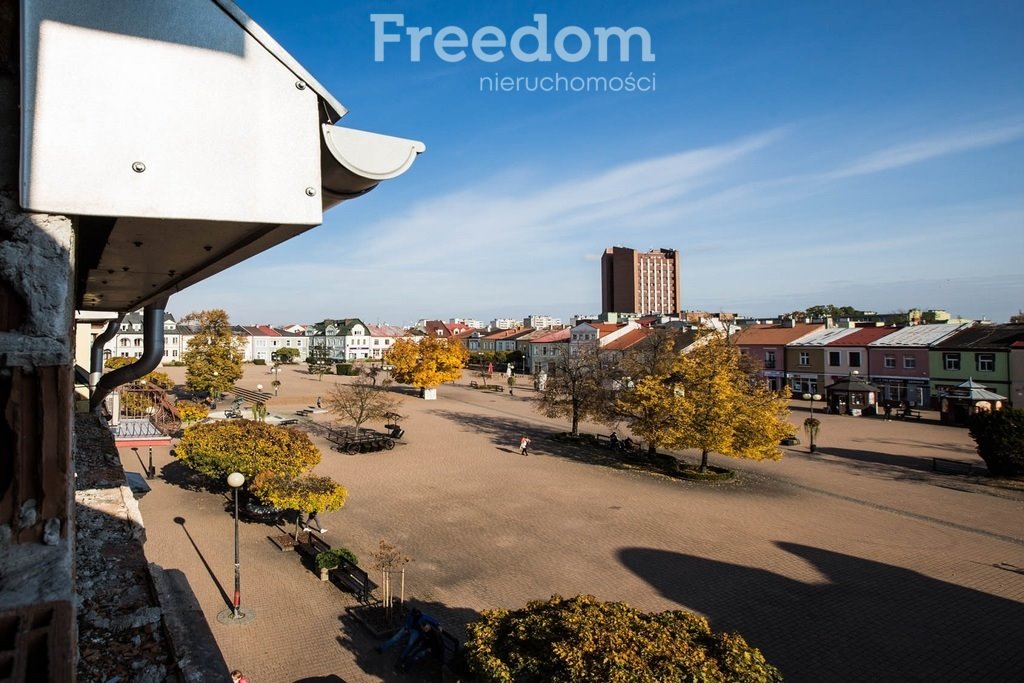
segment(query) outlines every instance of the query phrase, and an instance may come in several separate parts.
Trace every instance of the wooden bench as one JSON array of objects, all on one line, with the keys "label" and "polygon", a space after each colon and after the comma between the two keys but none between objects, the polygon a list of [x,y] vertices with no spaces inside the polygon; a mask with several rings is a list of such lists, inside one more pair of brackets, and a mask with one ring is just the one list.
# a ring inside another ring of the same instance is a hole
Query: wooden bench
[{"label": "wooden bench", "polygon": [[286,426],[295,425],[299,423],[298,419],[292,418],[281,420],[277,423],[280,426]]},{"label": "wooden bench", "polygon": [[932,458],[932,470],[938,472],[970,475],[976,473],[974,465],[960,461],[937,458]]},{"label": "wooden bench", "polygon": [[306,535],[306,540],[297,544],[297,548],[299,552],[309,557],[315,561],[316,557],[321,553],[331,549],[331,546],[319,536],[311,532],[304,532]]},{"label": "wooden bench", "polygon": [[914,419],[920,421],[922,414],[918,411],[908,408],[904,410],[899,414],[900,418],[905,420],[910,419]]},{"label": "wooden bench", "polygon": [[313,409],[300,409],[295,411],[296,414],[302,416],[308,416],[312,414],[313,413]]},{"label": "wooden bench", "polygon": [[344,590],[352,592],[363,605],[371,604],[373,591],[379,586],[368,576],[366,571],[342,557],[339,557],[339,566],[328,571],[328,575],[332,583]]},{"label": "wooden bench", "polygon": [[477,388],[479,387],[479,383],[475,380],[470,382],[470,387],[473,388]]}]

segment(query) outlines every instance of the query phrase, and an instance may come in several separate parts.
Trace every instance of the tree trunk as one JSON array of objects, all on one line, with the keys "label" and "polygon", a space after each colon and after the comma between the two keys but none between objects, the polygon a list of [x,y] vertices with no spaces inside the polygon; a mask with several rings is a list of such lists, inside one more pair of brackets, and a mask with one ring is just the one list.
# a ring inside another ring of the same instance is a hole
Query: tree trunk
[{"label": "tree trunk", "polygon": [[650,456],[655,456],[657,453],[657,445],[652,442],[648,442],[648,447],[647,451]]},{"label": "tree trunk", "polygon": [[703,449],[702,453],[702,457],[701,464],[699,470],[702,473],[706,471],[708,467],[708,451]]}]

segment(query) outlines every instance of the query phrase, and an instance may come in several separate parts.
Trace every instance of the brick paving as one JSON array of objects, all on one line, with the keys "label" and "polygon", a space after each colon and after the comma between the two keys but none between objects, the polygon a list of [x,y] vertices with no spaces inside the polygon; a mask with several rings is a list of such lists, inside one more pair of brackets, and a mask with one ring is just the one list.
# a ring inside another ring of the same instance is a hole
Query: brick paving
[{"label": "brick paving", "polygon": [[[1024,661],[1024,492],[979,485],[975,478],[931,473],[932,456],[981,463],[965,430],[933,424],[823,415],[818,454],[794,445],[780,462],[729,461],[741,474],[736,481],[711,487],[591,464],[585,453],[545,437],[566,427],[532,411],[529,389],[517,388],[517,397],[471,390],[466,383],[439,388],[437,401],[404,400],[405,441],[390,452],[349,456],[326,450],[317,470],[346,484],[351,498],[343,511],[321,516],[330,543],[350,546],[369,566],[369,555],[383,537],[415,558],[408,570],[405,593],[461,638],[463,626],[484,608],[519,606],[531,599],[585,592],[648,610],[683,608],[706,614],[715,628],[738,630],[792,681],[858,680],[1018,680]],[[268,543],[269,526],[242,524],[242,597],[258,618],[248,625],[226,626],[215,620],[233,589],[232,522],[225,495],[190,489],[181,467],[163,449],[154,454],[162,478],[140,504],[147,528],[149,561],[185,575],[229,667],[243,669],[254,683],[284,683],[333,674],[348,682],[430,679],[423,671],[400,675],[390,668],[395,654],[376,655],[366,634],[343,614],[354,601],[304,568],[294,553],[281,553]],[[270,411],[284,416],[326,394],[334,376],[319,382],[296,367],[282,373],[281,396],[270,403]],[[265,369],[249,365],[244,385],[269,384]],[[525,432],[534,439],[530,457],[518,455],[518,437]],[[127,471],[140,470],[132,452],[121,450]],[[803,405],[794,406],[794,425],[804,418]]]}]

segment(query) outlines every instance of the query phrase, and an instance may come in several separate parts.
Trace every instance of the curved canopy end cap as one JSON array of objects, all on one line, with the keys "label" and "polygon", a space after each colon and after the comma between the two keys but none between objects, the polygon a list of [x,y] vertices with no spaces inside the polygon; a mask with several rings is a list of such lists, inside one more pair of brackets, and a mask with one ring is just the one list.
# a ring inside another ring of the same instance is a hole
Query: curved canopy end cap
[{"label": "curved canopy end cap", "polygon": [[326,146],[337,162],[356,175],[369,179],[378,180],[390,179],[401,175],[412,165],[417,155],[425,151],[425,144],[419,141],[389,136],[327,124],[323,124],[323,134]]}]

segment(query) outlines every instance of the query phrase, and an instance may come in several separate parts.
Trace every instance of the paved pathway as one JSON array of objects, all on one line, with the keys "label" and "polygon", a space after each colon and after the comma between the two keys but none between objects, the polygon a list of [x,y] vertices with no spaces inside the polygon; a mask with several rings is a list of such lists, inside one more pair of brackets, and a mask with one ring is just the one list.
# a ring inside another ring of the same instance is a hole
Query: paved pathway
[{"label": "paved pathway", "polygon": [[[544,437],[565,427],[532,411],[527,388],[514,397],[471,390],[464,385],[440,387],[438,401],[405,400],[405,442],[390,452],[350,456],[327,451],[317,471],[344,482],[351,494],[345,510],[322,516],[329,542],[346,545],[365,559],[384,537],[415,558],[408,571],[406,592],[456,633],[483,608],[519,606],[531,599],[588,593],[648,610],[687,608],[707,615],[715,628],[738,630],[792,681],[858,680],[1017,680],[1024,663],[1024,493],[975,485],[963,477],[930,473],[931,456],[979,462],[965,430],[934,425],[824,415],[816,456],[797,445],[780,462],[730,462],[743,472],[737,482],[713,487],[594,465],[579,451]],[[352,600],[301,567],[295,554],[278,552],[266,541],[268,526],[243,524],[243,602],[257,611],[257,620],[245,626],[223,626],[215,618],[232,589],[231,519],[223,496],[189,489],[179,465],[163,451],[155,455],[163,478],[142,501],[150,561],[186,575],[229,666],[245,669],[254,683],[285,683],[334,673],[349,682],[418,679],[391,671],[392,656],[376,655],[367,636],[340,616]],[[338,378],[325,377],[323,385],[290,369],[274,412],[309,404]],[[533,436],[533,454],[521,458],[516,445],[522,432]],[[128,470],[139,468],[129,451],[124,458]],[[263,380],[250,366],[247,383]],[[793,423],[805,417],[799,405]]]}]

